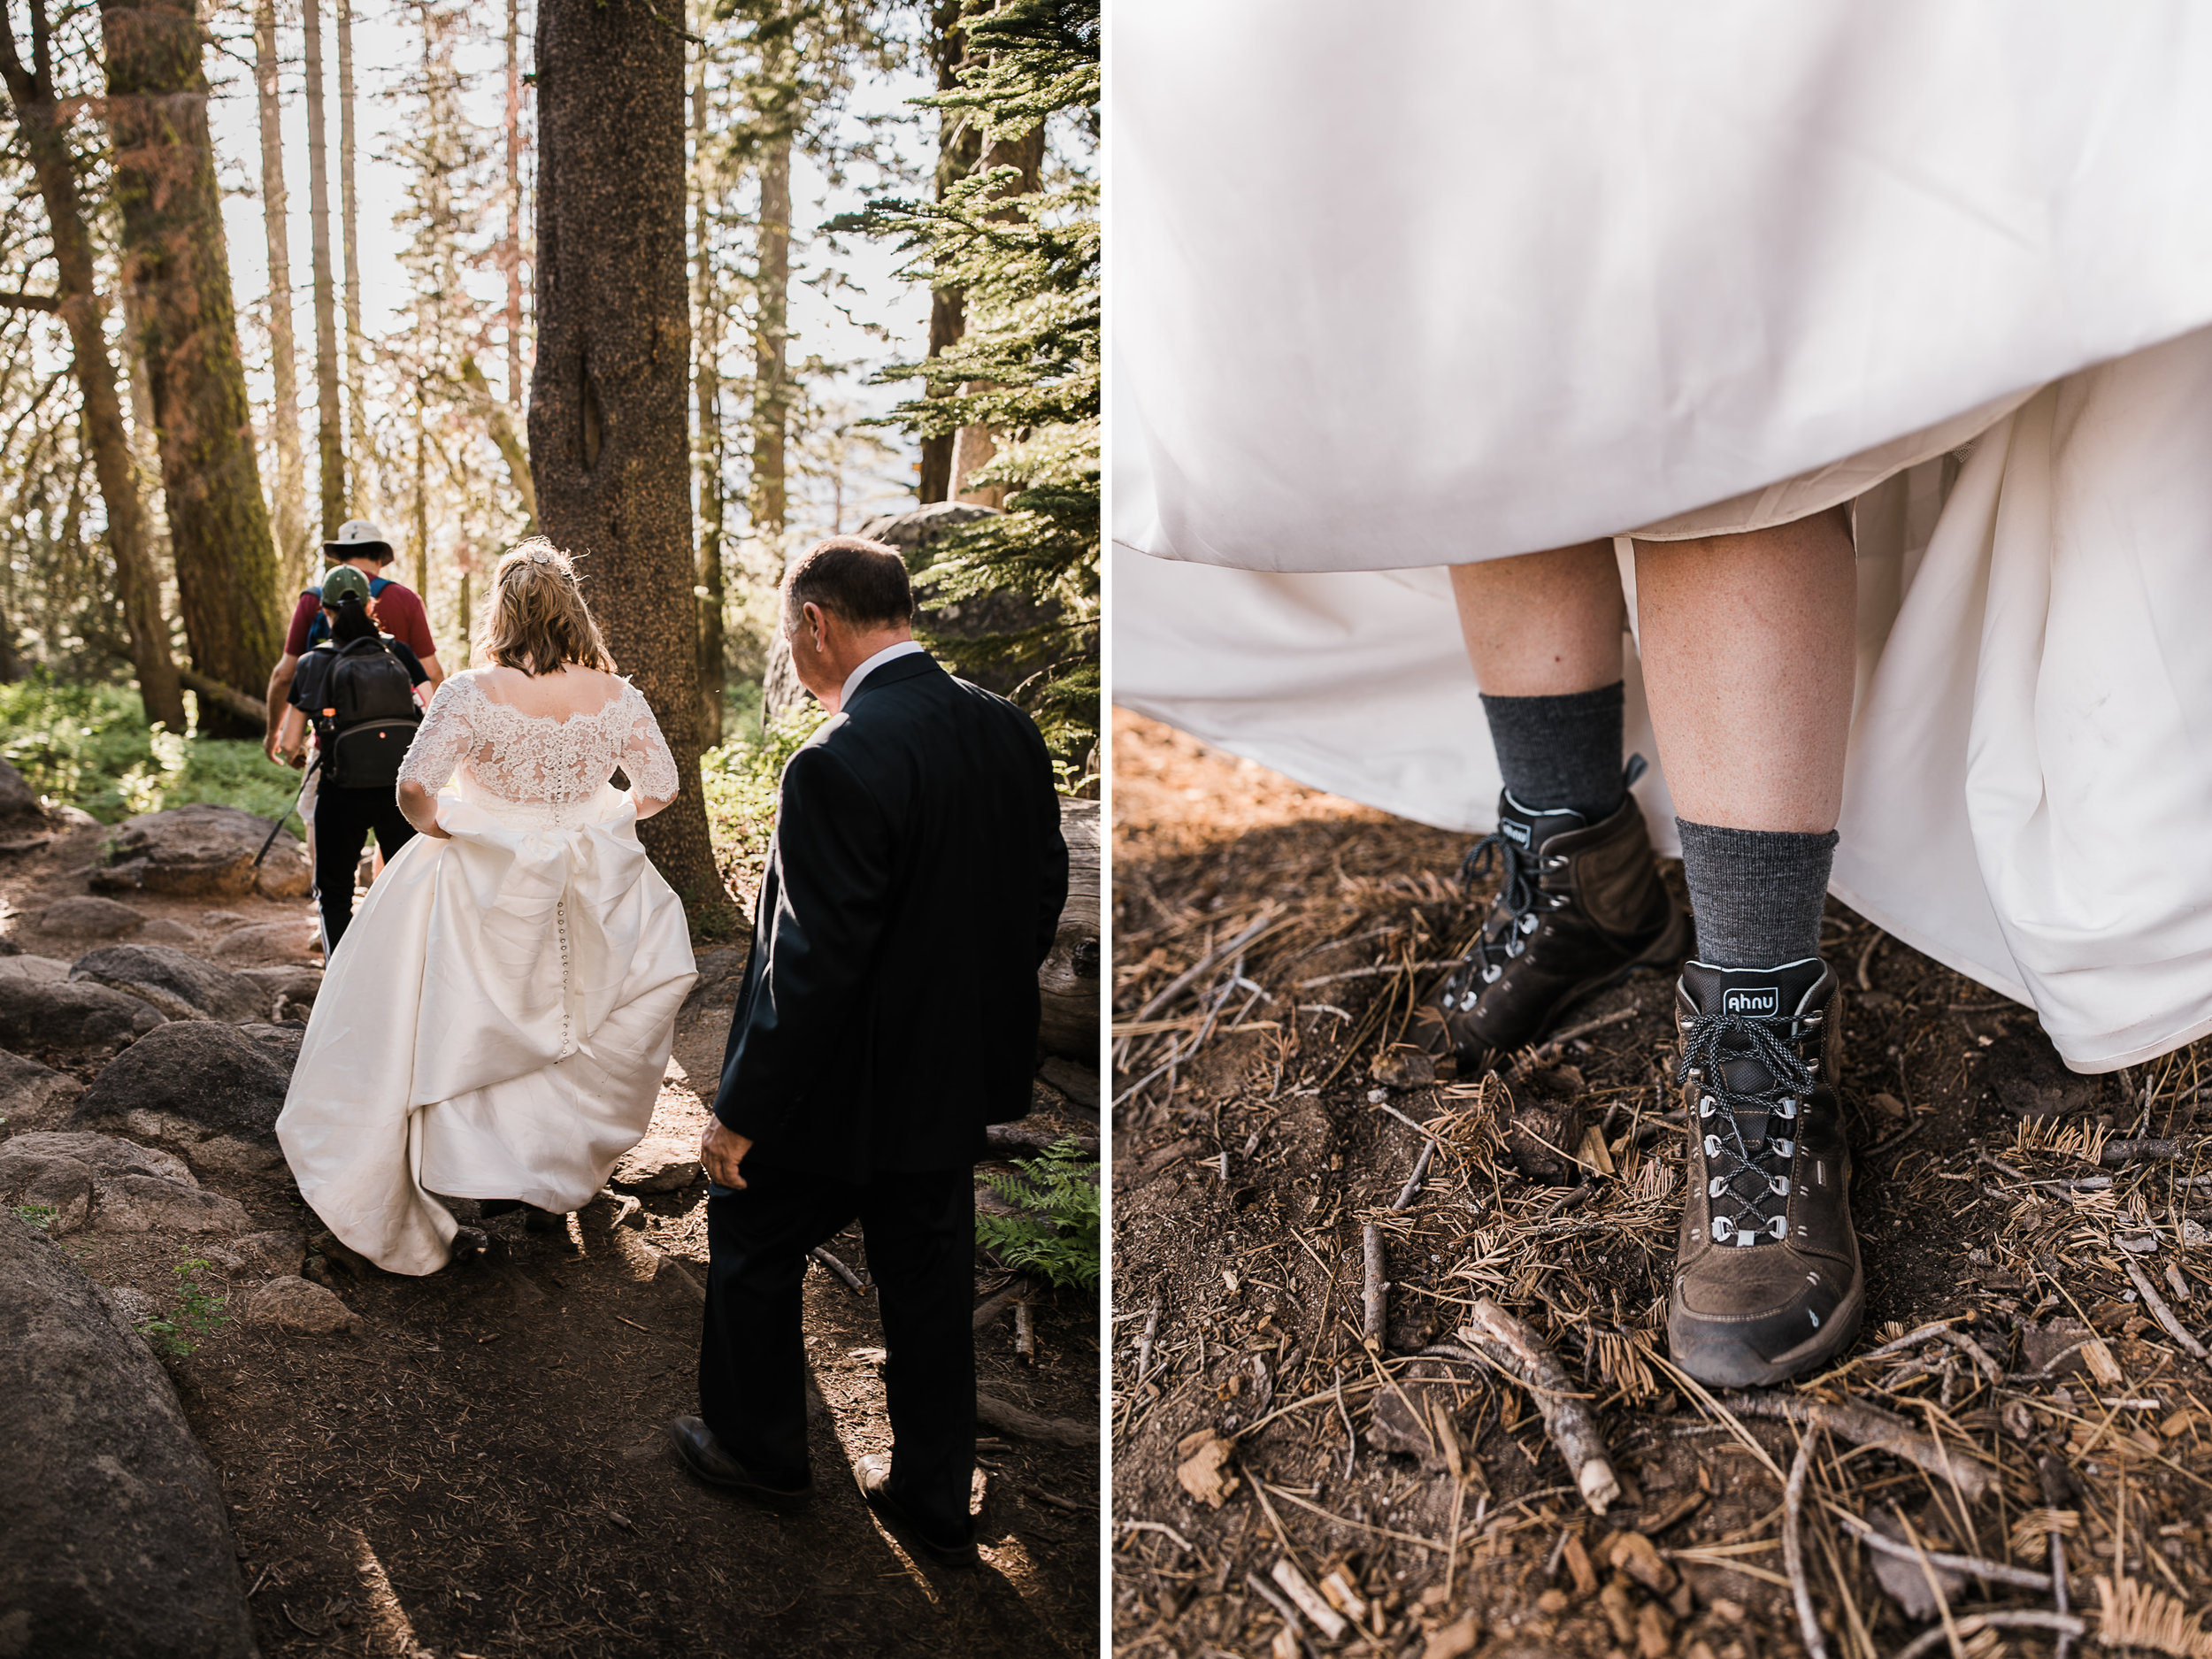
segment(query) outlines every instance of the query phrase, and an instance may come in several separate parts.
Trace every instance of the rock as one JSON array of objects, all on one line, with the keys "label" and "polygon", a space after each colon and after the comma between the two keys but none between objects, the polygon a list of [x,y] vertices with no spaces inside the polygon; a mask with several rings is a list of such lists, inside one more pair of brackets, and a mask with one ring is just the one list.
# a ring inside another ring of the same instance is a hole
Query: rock
[{"label": "rock", "polygon": [[73,1127],[120,1126],[134,1135],[191,1147],[196,1160],[241,1171],[272,1167],[280,1157],[274,1133],[298,1051],[299,1030],[265,1025],[234,1025],[196,1020],[167,1023],[107,1064],[68,1119]]},{"label": "rock", "polygon": [[210,949],[209,956],[227,961],[249,960],[259,963],[308,961],[320,953],[319,932],[313,919],[303,918],[297,921],[257,924],[237,927],[223,934]]},{"label": "rock", "polygon": [[136,909],[113,900],[87,895],[63,899],[42,909],[35,919],[42,932],[71,934],[91,938],[113,938],[137,932],[148,919]]},{"label": "rock", "polygon": [[0,1654],[65,1659],[118,1655],[190,1655],[196,1659],[249,1659],[257,1652],[225,1501],[215,1474],[193,1437],[165,1371],[113,1305],[44,1234],[0,1214]]},{"label": "rock", "polygon": [[243,1316],[250,1323],[272,1325],[289,1333],[324,1335],[358,1328],[359,1317],[334,1293],[302,1278],[289,1275],[274,1279],[247,1298]]},{"label": "rock", "polygon": [[1371,1065],[1370,1075],[1372,1080],[1391,1088],[1408,1089],[1432,1085],[1438,1080],[1435,1058],[1414,1045],[1401,1044],[1384,1050]]},{"label": "rock", "polygon": [[1581,1147],[1586,1124],[1578,1098],[1515,1100],[1508,1120],[1503,1124],[1505,1149],[1516,1170],[1531,1180],[1563,1187],[1578,1183],[1585,1171],[1571,1156]]},{"label": "rock", "polygon": [[260,985],[269,995],[273,1010],[280,999],[291,1008],[302,1010],[312,1008],[323,977],[321,969],[303,965],[252,966],[239,971],[242,976]]},{"label": "rock", "polygon": [[134,937],[139,943],[170,945],[180,947],[188,946],[196,942],[196,934],[182,925],[165,918],[149,919]]},{"label": "rock", "polygon": [[1980,1054],[1972,1075],[1984,1098],[1994,1099],[2008,1112],[2031,1119],[2055,1118],[2087,1110],[2095,1102],[2101,1088],[2100,1078],[2070,1071],[2046,1033],[2039,1027],[2003,1032]]},{"label": "rock", "polygon": [[1068,892],[1052,946],[1038,972],[1041,1003],[1039,1042],[1044,1052],[1094,1064],[1097,1064],[1101,950],[1101,856],[1099,802],[1063,798],[1060,802],[1061,829],[1069,854]]},{"label": "rock", "polygon": [[[184,1163],[173,1155],[109,1135],[76,1132],[22,1133],[0,1145],[0,1198],[13,1194],[12,1202],[42,1204],[58,1210],[50,1228],[59,1233],[84,1226],[102,1231],[237,1233],[251,1225],[245,1210],[233,1199],[203,1189]],[[88,1210],[76,1208],[75,1196],[81,1189],[88,1200]]]},{"label": "rock", "polygon": [[46,811],[40,798],[21,773],[11,764],[0,758],[0,839],[33,833],[44,833],[49,827]]},{"label": "rock", "polygon": [[1094,1115],[1099,1105],[1100,1093],[1095,1059],[1088,1065],[1079,1064],[1053,1055],[1041,1062],[1038,1075],[1048,1084],[1064,1094],[1079,1109]]},{"label": "rock", "polygon": [[280,1230],[251,1233],[230,1241],[229,1252],[240,1259],[237,1271],[250,1277],[298,1277],[306,1256],[305,1235],[296,1231]]},{"label": "rock", "polygon": [[66,961],[40,956],[19,953],[0,957],[0,979],[20,979],[28,981],[50,983],[68,979],[69,964]]},{"label": "rock", "polygon": [[742,978],[749,954],[749,946],[723,947],[697,956],[695,965],[698,977],[678,1014],[679,1025],[686,1025],[709,1006],[733,1007],[741,988]]},{"label": "rock", "polygon": [[143,1000],[95,984],[0,979],[0,1046],[19,1052],[35,1050],[104,1051],[124,1047],[165,1023],[165,1017]]},{"label": "rock", "polygon": [[57,1118],[82,1094],[84,1086],[75,1079],[12,1053],[0,1049],[0,1129],[12,1133],[42,1126],[50,1118]]},{"label": "rock", "polygon": [[272,826],[271,822],[236,808],[204,803],[131,817],[121,826],[109,854],[109,867],[95,874],[93,885],[109,890],[137,890],[176,895],[235,896],[256,891],[259,879],[275,864],[284,884],[292,882],[295,869],[303,877],[307,869],[303,845],[288,832],[280,832],[265,864],[257,869],[254,861]]},{"label": "rock", "polygon": [[649,1193],[675,1192],[687,1188],[702,1176],[696,1137],[649,1134],[620,1159],[611,1178],[612,1185]]},{"label": "rock", "polygon": [[234,1023],[265,1020],[274,999],[255,981],[167,945],[133,943],[105,946],[80,957],[70,972],[72,980],[98,984],[141,998],[173,1020],[215,1020]]},{"label": "rock", "polygon": [[118,1315],[133,1326],[139,1326],[158,1317],[160,1308],[152,1296],[144,1292],[130,1286],[109,1287],[107,1294],[111,1303]]}]

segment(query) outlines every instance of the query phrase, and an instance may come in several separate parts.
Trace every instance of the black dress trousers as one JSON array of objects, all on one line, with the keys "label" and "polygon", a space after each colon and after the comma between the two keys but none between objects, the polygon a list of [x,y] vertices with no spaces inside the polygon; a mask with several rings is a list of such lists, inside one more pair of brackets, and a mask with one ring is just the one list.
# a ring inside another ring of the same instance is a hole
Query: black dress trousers
[{"label": "black dress trousers", "polygon": [[975,1438],[975,1371],[972,1313],[975,1242],[972,1168],[882,1174],[864,1184],[843,1183],[747,1159],[744,1190],[710,1186],[709,1209],[710,1259],[700,1367],[701,1416],[720,1443],[759,1478],[791,1487],[807,1480],[805,1363],[800,1294],[808,1253],[857,1218],[862,1224],[887,1353],[885,1384],[894,1440],[892,1491],[933,1535],[966,1540]]}]

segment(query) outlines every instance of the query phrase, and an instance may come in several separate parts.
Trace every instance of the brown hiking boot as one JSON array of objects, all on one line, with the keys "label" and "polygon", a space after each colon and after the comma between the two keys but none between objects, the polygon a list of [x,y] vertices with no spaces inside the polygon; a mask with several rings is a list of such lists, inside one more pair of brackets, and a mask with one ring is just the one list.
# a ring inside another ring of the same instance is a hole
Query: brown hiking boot
[{"label": "brown hiking boot", "polygon": [[1842,1352],[1856,1335],[1863,1309],[1863,1278],[1847,1202],[1850,1161],[1836,1086],[1840,1063],[1840,995],[1834,973],[1816,958],[1768,969],[1724,969],[1694,961],[1685,965],[1678,991],[1680,1079],[1690,1123],[1689,1186],[1669,1309],[1669,1340],[1675,1363],[1697,1380],[1715,1386],[1766,1386],[1808,1374]]},{"label": "brown hiking boot", "polygon": [[1502,793],[1497,831],[1472,849],[1462,872],[1471,882],[1502,857],[1505,873],[1492,910],[1471,949],[1418,1012],[1416,1029],[1431,1054],[1455,1054],[1463,1064],[1537,1041],[1571,1005],[1643,968],[1671,972],[1692,949],[1691,925],[1660,881],[1641,810],[1632,797],[1598,825],[1571,810],[1535,811]]}]

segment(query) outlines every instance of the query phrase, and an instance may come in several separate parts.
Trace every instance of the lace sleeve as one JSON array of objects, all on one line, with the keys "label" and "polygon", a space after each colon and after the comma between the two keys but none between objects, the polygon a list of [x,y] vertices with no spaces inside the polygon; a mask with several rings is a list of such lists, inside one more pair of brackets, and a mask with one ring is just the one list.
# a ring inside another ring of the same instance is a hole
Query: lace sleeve
[{"label": "lace sleeve", "polygon": [[664,802],[672,801],[679,795],[680,787],[676,764],[650,708],[642,695],[632,685],[627,693],[630,717],[620,763],[637,795]]},{"label": "lace sleeve", "polygon": [[398,783],[415,782],[434,795],[449,782],[460,762],[474,746],[475,736],[469,715],[473,684],[465,673],[448,677],[436,692],[399,769]]}]

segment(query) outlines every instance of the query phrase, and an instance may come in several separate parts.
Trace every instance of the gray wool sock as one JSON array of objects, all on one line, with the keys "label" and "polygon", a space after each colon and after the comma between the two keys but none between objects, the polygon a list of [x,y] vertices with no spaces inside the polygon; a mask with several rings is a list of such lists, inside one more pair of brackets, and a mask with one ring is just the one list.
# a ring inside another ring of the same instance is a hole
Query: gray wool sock
[{"label": "gray wool sock", "polygon": [[1480,696],[1507,791],[1523,806],[1534,810],[1573,810],[1594,823],[1609,817],[1619,806],[1624,795],[1623,771],[1624,683],[1618,682],[1590,691],[1551,696]]},{"label": "gray wool sock", "polygon": [[1776,966],[1819,956],[1819,926],[1838,834],[1755,831],[1698,824],[1678,818],[1686,878],[1691,896],[1699,960],[1726,969]]}]

